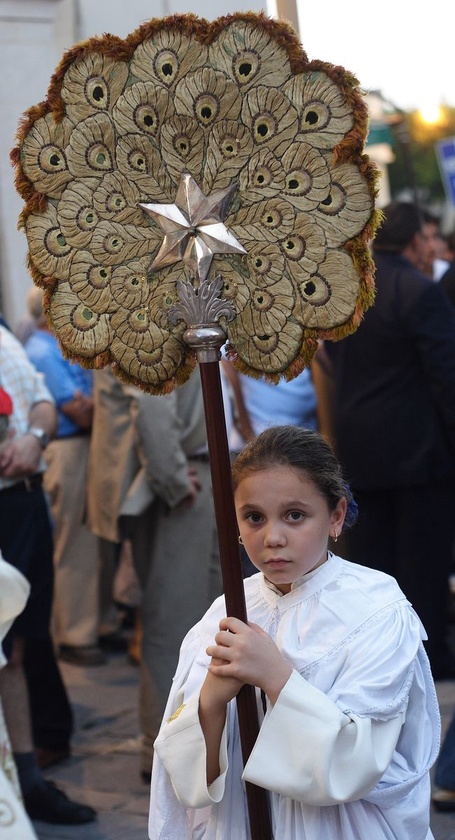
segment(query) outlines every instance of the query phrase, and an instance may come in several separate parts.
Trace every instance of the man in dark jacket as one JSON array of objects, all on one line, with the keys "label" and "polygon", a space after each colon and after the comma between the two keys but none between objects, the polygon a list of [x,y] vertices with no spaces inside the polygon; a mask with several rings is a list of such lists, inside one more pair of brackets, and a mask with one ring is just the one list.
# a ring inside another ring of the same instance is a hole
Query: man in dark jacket
[{"label": "man in dark jacket", "polygon": [[427,649],[435,678],[455,677],[455,666],[446,641],[446,622],[451,551],[455,533],[455,312],[442,288],[418,270],[426,244],[419,209],[412,204],[393,203],[384,210],[385,219],[373,245],[377,292],[375,304],[366,314],[363,323],[355,334],[336,344],[327,344],[326,350],[331,360],[335,394],[334,419],[337,450],[359,505],[359,520],[349,537],[348,556],[353,561],[388,572],[395,577],[420,616],[428,635]]}]

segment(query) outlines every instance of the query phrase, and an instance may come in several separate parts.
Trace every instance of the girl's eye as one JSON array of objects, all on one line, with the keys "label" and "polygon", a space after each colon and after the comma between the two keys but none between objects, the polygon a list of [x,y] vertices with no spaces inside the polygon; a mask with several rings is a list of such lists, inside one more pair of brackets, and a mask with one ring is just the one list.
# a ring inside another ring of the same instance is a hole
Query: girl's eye
[{"label": "girl's eye", "polygon": [[246,519],[251,522],[254,523],[258,523],[262,521],[262,515],[256,512],[252,512],[248,514],[247,513]]},{"label": "girl's eye", "polygon": [[291,511],[288,515],[290,520],[295,522],[300,521],[303,517],[304,516],[302,512],[298,511]]}]

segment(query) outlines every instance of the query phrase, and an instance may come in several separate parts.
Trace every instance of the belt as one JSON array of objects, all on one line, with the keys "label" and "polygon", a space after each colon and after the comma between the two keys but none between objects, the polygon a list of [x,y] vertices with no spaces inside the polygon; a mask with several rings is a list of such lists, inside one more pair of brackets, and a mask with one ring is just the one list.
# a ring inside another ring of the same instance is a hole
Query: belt
[{"label": "belt", "polygon": [[197,462],[205,463],[209,463],[210,461],[209,454],[207,453],[198,453],[200,454],[196,454],[188,456],[188,460],[199,461]]},{"label": "belt", "polygon": [[43,481],[43,477],[42,473],[38,473],[25,478],[7,487],[0,488],[0,493],[32,492],[40,488]]},{"label": "belt", "polygon": [[52,442],[64,441],[66,440],[75,438],[86,437],[90,435],[90,430],[85,430],[83,431],[75,432],[60,436],[52,438]]}]

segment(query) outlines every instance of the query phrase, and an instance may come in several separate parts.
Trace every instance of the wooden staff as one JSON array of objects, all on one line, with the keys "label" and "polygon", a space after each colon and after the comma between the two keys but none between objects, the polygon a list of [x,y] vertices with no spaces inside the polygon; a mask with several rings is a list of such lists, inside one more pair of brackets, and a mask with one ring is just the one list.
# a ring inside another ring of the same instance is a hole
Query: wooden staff
[{"label": "wooden staff", "polygon": [[[202,386],[213,493],[221,567],[227,614],[247,623],[247,616],[241,563],[238,539],[238,531],[231,480],[231,463],[227,437],[219,362],[220,354],[219,350],[225,339],[224,331],[217,324],[206,327],[198,327],[186,330],[185,341],[196,350]],[[245,683],[237,696],[237,708],[243,760],[246,764],[259,732],[259,727],[255,688]],[[265,789],[247,782],[246,789],[250,828],[252,840],[272,840],[272,835],[268,795]]]}]

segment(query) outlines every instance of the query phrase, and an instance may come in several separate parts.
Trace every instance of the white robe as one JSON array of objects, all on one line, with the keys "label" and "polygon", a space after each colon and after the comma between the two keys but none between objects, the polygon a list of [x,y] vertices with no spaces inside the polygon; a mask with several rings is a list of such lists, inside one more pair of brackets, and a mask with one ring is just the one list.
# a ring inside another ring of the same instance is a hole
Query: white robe
[{"label": "white robe", "polygon": [[243,779],[269,789],[274,840],[360,840],[429,840],[430,769],[437,755],[441,733],[438,701],[422,640],[425,636],[422,625],[393,578],[329,554],[328,562],[304,577],[284,597],[259,574],[245,580],[248,619],[269,633],[295,669],[274,706],[269,705],[256,742],[243,773],[235,701],[230,704],[220,751],[220,776],[207,788],[205,769],[205,744],[198,717],[198,699],[209,659],[204,651],[213,640],[225,611],[224,599],[220,597],[185,638],[161,730],[155,744],[149,826],[149,840],[250,840]]},{"label": "white robe", "polygon": [[[37,836],[23,806],[17,774],[0,700],[0,840],[37,840]],[[24,609],[30,590],[30,585],[21,572],[4,560],[0,551],[0,668],[6,664],[6,659],[3,653],[1,643],[8,632],[14,620]]]}]

